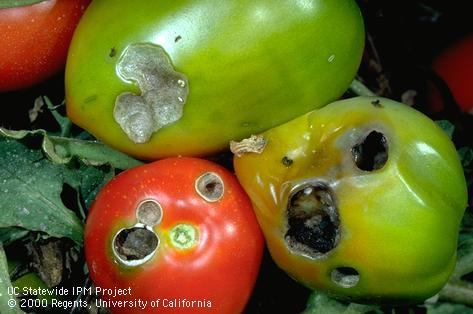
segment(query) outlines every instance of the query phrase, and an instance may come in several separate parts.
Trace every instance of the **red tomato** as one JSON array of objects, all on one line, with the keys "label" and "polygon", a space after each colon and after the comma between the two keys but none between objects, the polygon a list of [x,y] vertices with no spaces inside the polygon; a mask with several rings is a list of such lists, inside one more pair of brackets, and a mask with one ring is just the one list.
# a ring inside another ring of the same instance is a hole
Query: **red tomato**
[{"label": "red tomato", "polygon": [[[95,285],[103,289],[98,291],[114,313],[237,313],[243,310],[251,293],[259,270],[264,242],[249,199],[234,176],[224,168],[209,161],[195,158],[172,158],[154,162],[125,171],[114,178],[101,190],[90,209],[85,228],[85,254],[91,277]],[[113,303],[113,301],[137,301],[134,303]]]},{"label": "red tomato", "polygon": [[[473,113],[473,89],[471,85],[473,81],[473,34],[455,43],[445,50],[434,60],[433,67],[435,71],[445,82],[451,91],[457,103],[459,104],[463,111]],[[441,97],[439,96],[437,91],[434,91],[432,96],[430,97],[433,107],[437,109],[442,107]]]},{"label": "red tomato", "polygon": [[31,86],[42,81],[63,68],[65,64],[68,47],[77,23],[91,0],[48,0],[36,4],[4,9],[0,9],[0,92],[15,90]]}]

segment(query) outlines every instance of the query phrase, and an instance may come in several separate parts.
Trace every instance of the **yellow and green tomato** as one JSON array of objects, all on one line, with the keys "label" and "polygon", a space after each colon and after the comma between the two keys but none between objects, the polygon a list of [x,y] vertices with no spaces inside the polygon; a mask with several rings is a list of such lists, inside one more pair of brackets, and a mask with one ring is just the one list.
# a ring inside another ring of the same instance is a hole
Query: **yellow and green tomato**
[{"label": "yellow and green tomato", "polygon": [[446,282],[455,266],[457,241],[461,219],[467,204],[467,193],[464,175],[455,147],[441,128],[421,113],[403,104],[384,98],[359,97],[335,102],[261,134],[260,153],[253,153],[251,148],[241,144],[234,160],[235,171],[242,185],[251,198],[270,251],[277,264],[297,280],[311,288],[323,289],[335,296],[351,300],[392,303],[421,301],[437,293]]}]

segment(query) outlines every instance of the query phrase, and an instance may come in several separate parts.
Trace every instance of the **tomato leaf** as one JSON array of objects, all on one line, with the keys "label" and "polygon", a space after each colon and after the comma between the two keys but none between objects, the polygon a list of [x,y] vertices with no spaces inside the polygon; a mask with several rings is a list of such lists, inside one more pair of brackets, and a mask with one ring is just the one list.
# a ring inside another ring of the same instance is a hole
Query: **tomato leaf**
[{"label": "tomato leaf", "polygon": [[473,271],[473,214],[468,209],[463,218],[461,231],[459,237],[458,252],[457,263],[452,277],[458,279],[465,275]]},{"label": "tomato leaf", "polygon": [[[141,162],[97,142],[54,136],[49,136],[44,130],[28,131],[12,131],[0,128],[0,161],[3,166],[0,170],[0,207],[4,211],[0,219],[0,243],[10,243],[24,236],[29,231],[42,232],[49,236],[70,238],[78,244],[82,245],[82,221],[70,208],[74,209],[84,221],[86,216],[85,208],[89,207],[99,189],[115,175],[115,169],[125,169],[141,164]],[[66,191],[69,186],[68,204],[64,205],[61,195]]]},{"label": "tomato leaf", "polygon": [[16,140],[0,137],[0,162],[2,166],[0,170],[0,207],[2,211],[0,218],[0,228],[19,227],[32,231],[44,232],[51,236],[60,237],[69,237],[77,243],[82,245],[82,223],[74,213],[64,205],[61,199],[61,193],[64,182],[76,187],[80,181],[80,170],[76,172],[66,165],[52,163],[44,157],[41,151],[30,149]]},{"label": "tomato leaf", "polygon": [[25,139],[30,136],[38,136],[42,138],[42,148],[47,157],[54,163],[65,164],[71,161],[72,158],[77,158],[86,164],[95,166],[108,165],[118,169],[129,169],[143,163],[111,148],[99,142],[56,136],[49,136],[46,131],[42,130],[28,131],[24,130],[16,131],[0,128],[0,136],[16,139]]},{"label": "tomato leaf", "polygon": [[5,228],[0,228],[0,243],[7,245],[17,240],[22,238],[28,234],[28,230],[22,228],[16,227],[9,227]]},{"label": "tomato leaf", "polygon": [[45,1],[46,0],[2,0],[0,3],[0,9],[18,7],[32,5],[38,3]]},{"label": "tomato leaf", "polygon": [[466,177],[468,187],[469,186],[473,183],[473,179],[471,175],[473,170],[473,148],[471,147],[463,147],[458,150],[458,152]]},{"label": "tomato leaf", "polygon": [[438,304],[427,305],[427,314],[473,314],[473,309],[467,306],[461,304],[445,303],[436,303]]},{"label": "tomato leaf", "polygon": [[23,313],[18,306],[18,303],[15,297],[9,294],[9,289],[12,287],[9,275],[7,261],[5,253],[2,245],[0,243],[0,313],[13,313],[11,314]]},{"label": "tomato leaf", "polygon": [[468,306],[473,307],[473,283],[463,280],[456,280],[452,277],[449,281],[442,289],[439,293],[439,299],[448,302],[467,305]]},{"label": "tomato leaf", "polygon": [[[457,262],[452,275],[449,281],[439,293],[440,299],[454,303],[465,304],[471,306],[473,305],[473,283],[466,281],[467,275],[473,272],[473,215],[469,207],[464,215],[459,236],[457,256]],[[429,308],[428,313],[445,313],[441,310],[448,310],[448,313],[461,313],[462,307],[453,307],[455,304],[451,304],[447,307],[433,307]]]},{"label": "tomato leaf", "polygon": [[45,130],[25,131],[13,131],[0,128],[0,161],[4,166],[0,171],[0,192],[3,196],[0,200],[0,205],[4,212],[0,220],[0,242],[5,243],[10,243],[22,237],[29,231],[41,231],[51,236],[72,238],[78,244],[82,244],[82,224],[79,218],[66,206],[62,203],[61,196],[64,184],[70,186],[76,193],[76,198],[72,205],[81,215],[84,221],[86,214],[84,208],[88,208],[99,189],[115,175],[115,169],[126,169],[142,163],[99,142],[53,136],[49,136]]},{"label": "tomato leaf", "polygon": [[449,121],[447,120],[437,120],[435,121],[438,126],[442,128],[449,137],[451,140],[456,127]]},{"label": "tomato leaf", "polygon": [[326,295],[317,291],[314,291],[308,300],[306,310],[303,311],[302,314],[338,314],[342,313],[349,314],[379,313],[383,313],[379,307],[375,305],[366,305],[353,303],[345,304],[334,299],[333,299]]},{"label": "tomato leaf", "polygon": [[38,97],[35,101],[35,107],[38,102],[41,107],[41,103],[46,105],[49,111],[58,124],[60,128],[60,132],[58,135],[65,137],[70,137],[70,133],[72,125],[72,123],[68,117],[66,116],[61,115],[57,110],[59,108],[63,107],[65,104],[64,100],[59,106],[54,106],[48,97],[44,96],[42,97]]}]

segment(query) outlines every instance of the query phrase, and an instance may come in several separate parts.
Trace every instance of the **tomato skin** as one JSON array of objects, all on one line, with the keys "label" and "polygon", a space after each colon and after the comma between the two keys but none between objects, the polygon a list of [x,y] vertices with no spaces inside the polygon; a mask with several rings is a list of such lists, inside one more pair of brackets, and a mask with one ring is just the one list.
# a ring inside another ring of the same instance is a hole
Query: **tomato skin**
[{"label": "tomato skin", "polygon": [[49,0],[32,5],[4,9],[0,9],[0,92],[11,91],[25,88],[40,82],[62,69],[65,65],[69,44],[76,26],[91,0]]},{"label": "tomato skin", "polygon": [[[432,65],[434,70],[445,82],[449,88],[454,98],[463,111],[473,114],[473,89],[470,87],[473,80],[473,34],[454,43],[442,51],[435,59]],[[437,90],[432,90],[429,99],[434,109],[439,109],[443,108],[443,103]]]},{"label": "tomato skin", "polygon": [[[263,133],[267,143],[262,154],[249,153],[234,157],[235,174],[251,199],[270,252],[276,263],[298,281],[311,288],[322,289],[338,298],[374,303],[405,303],[422,301],[438,292],[447,281],[455,265],[457,243],[460,224],[467,202],[467,191],[463,170],[454,146],[445,133],[430,119],[408,106],[380,97],[358,97],[333,103]],[[330,192],[338,215],[339,227],[333,246],[322,255],[312,258],[291,247],[287,239],[289,232],[289,215],[293,191],[303,184],[321,186]],[[355,146],[374,130],[383,134],[387,144],[387,159],[382,167],[370,171],[358,167],[352,154]],[[357,281],[341,281],[340,270],[347,280],[357,272]]]},{"label": "tomato skin", "polygon": [[[352,80],[359,65],[364,44],[364,32],[362,16],[355,2],[350,0],[321,1],[313,0],[298,4],[293,1],[249,0],[123,1],[98,0],[93,2],[75,32],[66,67],[66,98],[68,116],[74,122],[114,148],[144,159],[155,159],[177,155],[202,156],[226,149],[230,140],[237,140],[283,122],[337,98],[344,92]],[[148,142],[137,144],[130,140],[113,117],[116,97],[124,92],[141,93],[136,83],[124,80],[117,75],[117,64],[127,47],[137,43],[150,43],[161,46],[170,58],[175,69],[188,77],[189,92],[182,118],[156,131]],[[101,31],[97,31],[99,23]]]},{"label": "tomato skin", "polygon": [[[104,288],[131,288],[131,296],[103,297],[110,300],[131,300],[140,299],[148,302],[147,313],[171,312],[176,313],[236,313],[242,311],[250,295],[257,276],[262,255],[263,238],[252,209],[251,204],[235,177],[222,167],[211,162],[193,158],[172,158],[159,161],[125,171],[114,178],[101,190],[90,209],[85,228],[85,254],[91,277],[96,286]],[[152,228],[161,240],[157,251],[151,259],[140,266],[132,267],[121,264],[114,256],[111,250],[112,239],[119,229],[132,227],[136,222],[135,207],[144,199],[153,199],[159,202],[163,209],[162,222]],[[202,174],[209,171],[218,174],[224,182],[225,190],[223,197],[218,202],[207,202],[196,193],[193,182]],[[199,240],[196,246],[190,249],[181,251],[175,248],[170,239],[170,230],[178,223],[189,223],[198,229]],[[200,308],[195,307],[165,308],[161,302],[160,307],[150,308],[150,301],[161,299],[161,301],[179,299],[210,301],[212,306]],[[140,309],[135,307],[119,308],[110,309],[115,313],[141,313]]]}]

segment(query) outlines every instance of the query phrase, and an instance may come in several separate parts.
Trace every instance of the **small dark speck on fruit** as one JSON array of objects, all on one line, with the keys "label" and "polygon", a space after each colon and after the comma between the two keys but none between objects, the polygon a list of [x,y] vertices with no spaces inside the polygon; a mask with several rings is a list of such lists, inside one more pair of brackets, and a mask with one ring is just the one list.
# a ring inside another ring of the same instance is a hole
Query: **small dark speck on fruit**
[{"label": "small dark speck on fruit", "polygon": [[112,57],[116,56],[116,54],[117,52],[115,47],[112,47],[110,51],[109,56]]},{"label": "small dark speck on fruit", "polygon": [[179,36],[176,36],[174,41],[175,41],[176,44],[178,41],[182,39],[182,36],[178,35]]},{"label": "small dark speck on fruit", "polygon": [[289,158],[286,156],[285,155],[282,159],[282,164],[287,167],[291,166],[293,164],[293,160]]},{"label": "small dark speck on fruit", "polygon": [[371,103],[374,107],[378,108],[382,108],[383,107],[379,99],[377,99],[371,102]]},{"label": "small dark speck on fruit", "polygon": [[84,103],[89,103],[94,101],[99,97],[96,95],[92,95],[84,99]]}]

